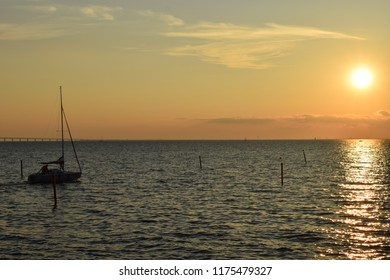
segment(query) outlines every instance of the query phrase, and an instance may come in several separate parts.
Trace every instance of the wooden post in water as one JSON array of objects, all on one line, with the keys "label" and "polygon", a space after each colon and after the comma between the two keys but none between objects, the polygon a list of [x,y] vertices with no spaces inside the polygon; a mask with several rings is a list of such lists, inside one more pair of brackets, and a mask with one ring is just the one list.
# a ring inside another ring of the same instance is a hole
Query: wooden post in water
[{"label": "wooden post in water", "polygon": [[21,175],[21,179],[23,179],[24,175],[23,174],[23,160],[20,160]]},{"label": "wooden post in water", "polygon": [[57,206],[57,200],[56,185],[56,179],[54,175],[53,174],[52,179],[53,190],[54,202],[54,208],[58,207]]},{"label": "wooden post in water", "polygon": [[202,168],[202,159],[200,155],[199,156],[199,164],[201,170]]},{"label": "wooden post in water", "polygon": [[303,149],[303,153],[305,164],[306,166],[307,162],[306,155],[304,150]]},{"label": "wooden post in water", "polygon": [[284,176],[283,163],[282,159],[280,156],[281,166],[281,184],[283,187],[284,183]]}]

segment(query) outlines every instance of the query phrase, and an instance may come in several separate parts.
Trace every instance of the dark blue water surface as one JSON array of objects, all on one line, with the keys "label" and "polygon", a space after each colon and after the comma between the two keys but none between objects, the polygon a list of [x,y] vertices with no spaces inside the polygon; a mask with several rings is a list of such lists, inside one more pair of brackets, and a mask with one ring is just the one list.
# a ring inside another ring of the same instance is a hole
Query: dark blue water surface
[{"label": "dark blue water surface", "polygon": [[[60,156],[60,142],[0,142],[0,259],[390,259],[390,142],[379,140],[342,140],[306,141],[82,141],[75,143],[83,169],[83,175],[79,183],[57,184],[58,207],[54,208],[52,185],[30,185],[25,183],[27,175],[39,170],[39,161],[54,160]],[[70,146],[67,142],[66,167],[71,170],[77,168]],[[20,160],[24,160],[24,179],[20,173]],[[281,161],[283,162],[284,184],[281,185]],[[199,163],[199,155],[202,160],[202,170]]]}]

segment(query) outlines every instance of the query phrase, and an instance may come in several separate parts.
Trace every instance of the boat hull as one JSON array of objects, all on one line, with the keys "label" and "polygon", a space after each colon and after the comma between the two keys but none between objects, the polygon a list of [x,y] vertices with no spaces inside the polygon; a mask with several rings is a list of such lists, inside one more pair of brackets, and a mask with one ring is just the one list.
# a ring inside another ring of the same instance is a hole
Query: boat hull
[{"label": "boat hull", "polygon": [[81,172],[64,171],[60,170],[50,170],[49,172],[45,173],[37,172],[39,173],[32,174],[28,176],[28,183],[33,184],[47,184],[55,182],[56,183],[70,182],[74,182],[78,181],[81,176]]}]

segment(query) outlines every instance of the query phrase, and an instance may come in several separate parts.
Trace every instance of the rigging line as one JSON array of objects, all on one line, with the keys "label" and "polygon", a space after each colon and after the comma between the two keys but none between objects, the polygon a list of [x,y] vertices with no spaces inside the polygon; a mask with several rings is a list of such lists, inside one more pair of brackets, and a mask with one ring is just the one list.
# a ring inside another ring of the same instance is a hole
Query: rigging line
[{"label": "rigging line", "polygon": [[65,121],[69,134],[73,149],[77,163],[79,167],[80,173],[81,171],[81,167],[77,154],[74,144],[70,129],[68,123],[66,116],[65,111],[63,111],[63,114]]}]

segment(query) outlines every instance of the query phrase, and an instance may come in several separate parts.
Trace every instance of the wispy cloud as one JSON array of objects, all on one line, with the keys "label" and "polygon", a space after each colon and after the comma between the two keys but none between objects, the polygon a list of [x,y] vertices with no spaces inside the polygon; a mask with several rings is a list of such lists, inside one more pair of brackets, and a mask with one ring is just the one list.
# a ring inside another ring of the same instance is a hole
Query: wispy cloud
[{"label": "wispy cloud", "polygon": [[376,112],[376,115],[382,117],[390,117],[390,112],[385,110],[380,110]]},{"label": "wispy cloud", "polygon": [[85,15],[89,17],[97,18],[105,20],[114,20],[114,12],[119,11],[123,10],[122,9],[121,7],[113,7],[103,6],[92,5],[88,6],[80,7],[80,11]]},{"label": "wispy cloud", "polygon": [[312,27],[282,25],[273,23],[269,23],[264,26],[249,26],[226,23],[203,22],[196,24],[187,24],[183,21],[175,17],[166,15],[159,14],[149,11],[141,13],[145,16],[157,17],[171,27],[170,31],[161,33],[164,37],[181,39],[191,42],[186,44],[173,47],[165,51],[165,55],[176,56],[193,56],[207,62],[226,66],[230,68],[263,69],[271,67],[275,65],[275,59],[289,54],[298,44],[308,40],[325,39],[364,40],[364,38],[334,31],[330,31]]},{"label": "wispy cloud", "polygon": [[187,27],[183,30],[170,32],[166,32],[165,35],[169,37],[179,37],[194,38],[214,40],[220,40],[224,39],[231,40],[261,40],[270,39],[274,40],[276,39],[293,40],[317,38],[349,39],[364,39],[359,37],[337,32],[328,31],[310,27],[290,26],[271,23],[266,24],[265,27],[255,27],[223,23],[216,23],[205,22]]},{"label": "wispy cloud", "polygon": [[323,138],[389,138],[390,116],[390,112],[382,110],[372,114],[362,115],[354,115],[350,114],[340,115],[323,115],[309,114],[252,118],[229,118],[196,119],[192,120],[184,119],[180,121],[188,125],[193,129],[197,129],[219,137],[238,138],[242,137],[267,138],[312,138],[316,137]]},{"label": "wispy cloud", "polygon": [[57,6],[52,5],[48,5],[42,6],[37,5],[35,6],[30,6],[27,8],[31,10],[31,11],[47,13],[54,13],[58,11],[58,10]]},{"label": "wispy cloud", "polygon": [[281,123],[310,124],[329,123],[337,123],[343,125],[354,123],[368,123],[382,121],[390,121],[390,112],[383,110],[381,110],[373,114],[361,115],[348,114],[340,115],[325,115],[309,114],[305,114],[286,116],[267,117],[259,118],[223,118],[203,119],[197,120],[206,123],[210,123],[230,125],[244,124],[255,125],[259,125]]},{"label": "wispy cloud", "polygon": [[[20,14],[15,18],[14,22],[0,22],[0,40],[16,41],[29,40],[37,40],[57,37],[78,32],[87,25],[92,19],[96,19],[104,21],[113,21],[116,14],[124,9],[119,6],[101,6],[95,5],[85,6],[58,4],[47,4],[43,1],[39,1],[36,5],[28,4],[11,6],[19,10]],[[19,20],[25,18],[28,20]]]},{"label": "wispy cloud", "polygon": [[169,14],[161,13],[154,12],[150,10],[146,10],[142,11],[137,12],[142,16],[152,18],[156,18],[160,20],[169,26],[182,26],[185,24],[183,20],[174,16]]},{"label": "wispy cloud", "polygon": [[28,11],[40,13],[47,13],[45,14],[59,12],[71,14],[81,14],[88,17],[106,20],[115,20],[114,14],[119,11],[123,11],[123,8],[119,6],[111,6],[93,5],[89,5],[85,6],[79,5],[55,4],[45,5],[42,3],[44,5],[28,5],[20,6],[20,8]]},{"label": "wispy cloud", "polygon": [[220,64],[232,68],[261,69],[265,69],[274,66],[272,60],[283,56],[287,54],[291,48],[291,43],[287,42],[270,41],[265,44],[264,42],[228,42],[220,41],[211,43],[195,45],[188,45],[170,48],[171,49],[165,51],[165,55],[178,56],[192,56],[200,58],[201,60],[215,64]]}]

